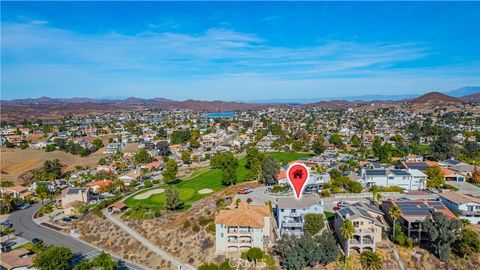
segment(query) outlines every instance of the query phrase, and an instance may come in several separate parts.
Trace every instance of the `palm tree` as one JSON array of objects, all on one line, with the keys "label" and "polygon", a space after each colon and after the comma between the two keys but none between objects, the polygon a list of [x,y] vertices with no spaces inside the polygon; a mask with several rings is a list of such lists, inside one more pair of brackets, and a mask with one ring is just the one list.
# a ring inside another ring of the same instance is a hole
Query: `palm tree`
[{"label": "palm tree", "polygon": [[5,212],[9,213],[11,212],[12,206],[12,202],[14,201],[14,197],[13,199],[12,195],[8,194],[4,194],[3,199],[3,203],[6,208],[7,211]]},{"label": "palm tree", "polygon": [[381,270],[382,268],[382,264],[380,256],[375,252],[370,250],[365,250],[365,251],[361,253],[360,260],[363,268],[367,270]]},{"label": "palm tree", "polygon": [[379,203],[383,198],[383,197],[377,189],[373,189],[375,190],[372,190],[372,196],[373,202],[377,201]]},{"label": "palm tree", "polygon": [[395,233],[396,221],[399,217],[401,213],[400,208],[397,206],[395,205],[391,207],[390,208],[388,211],[389,214],[392,219],[394,224],[393,225],[393,241],[395,241]]},{"label": "palm tree", "polygon": [[355,231],[355,229],[352,222],[348,219],[346,219],[342,225],[340,229],[341,229],[341,233],[342,237],[346,240],[345,249],[346,247],[345,254],[345,270],[347,267],[347,262],[349,247],[349,243],[350,239],[354,237]]}]

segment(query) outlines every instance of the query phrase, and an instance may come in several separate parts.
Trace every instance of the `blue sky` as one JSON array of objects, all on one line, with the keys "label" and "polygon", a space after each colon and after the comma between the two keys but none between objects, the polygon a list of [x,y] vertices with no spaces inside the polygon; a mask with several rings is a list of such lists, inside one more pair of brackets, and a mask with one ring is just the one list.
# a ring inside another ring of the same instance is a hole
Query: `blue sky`
[{"label": "blue sky", "polygon": [[2,2],[1,49],[1,99],[48,96],[53,97],[163,97],[173,99],[238,100],[304,99],[379,94],[383,95],[418,94],[430,91],[446,91],[465,86],[480,86],[480,2],[474,2],[254,2],[136,2]]}]

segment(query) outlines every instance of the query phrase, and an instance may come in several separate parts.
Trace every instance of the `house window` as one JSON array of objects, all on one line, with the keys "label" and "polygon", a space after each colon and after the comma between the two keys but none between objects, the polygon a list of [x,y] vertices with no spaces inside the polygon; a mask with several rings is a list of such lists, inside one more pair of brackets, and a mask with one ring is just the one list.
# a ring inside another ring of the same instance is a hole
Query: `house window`
[{"label": "house window", "polygon": [[279,210],[282,212],[284,212],[284,209]]}]

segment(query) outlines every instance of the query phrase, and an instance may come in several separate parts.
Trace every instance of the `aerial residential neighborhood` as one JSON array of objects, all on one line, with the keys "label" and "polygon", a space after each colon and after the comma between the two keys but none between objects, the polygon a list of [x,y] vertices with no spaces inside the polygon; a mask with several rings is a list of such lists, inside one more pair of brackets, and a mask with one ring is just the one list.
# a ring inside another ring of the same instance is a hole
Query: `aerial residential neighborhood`
[{"label": "aerial residential neighborhood", "polygon": [[244,269],[333,270],[480,269],[480,2],[189,2],[1,1],[0,194],[0,269],[74,270],[113,269],[231,270]]}]

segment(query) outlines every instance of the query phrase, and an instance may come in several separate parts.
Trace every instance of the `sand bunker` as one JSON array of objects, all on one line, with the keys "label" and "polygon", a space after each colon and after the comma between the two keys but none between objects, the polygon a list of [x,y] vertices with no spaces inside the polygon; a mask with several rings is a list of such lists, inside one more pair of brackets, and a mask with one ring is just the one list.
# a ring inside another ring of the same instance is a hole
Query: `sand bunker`
[{"label": "sand bunker", "polygon": [[209,189],[202,189],[197,192],[200,194],[208,194],[213,192],[213,190]]},{"label": "sand bunker", "polygon": [[134,197],[134,199],[139,200],[147,199],[149,197],[153,195],[162,193],[166,190],[162,188],[159,189],[156,189],[150,190],[144,193],[139,194]]}]

